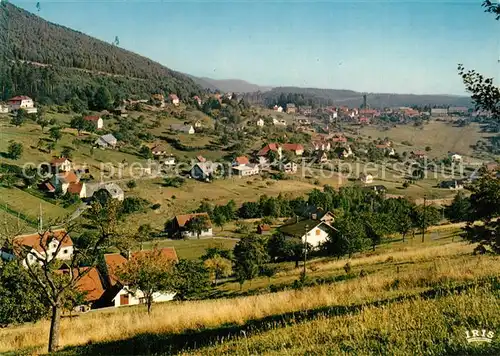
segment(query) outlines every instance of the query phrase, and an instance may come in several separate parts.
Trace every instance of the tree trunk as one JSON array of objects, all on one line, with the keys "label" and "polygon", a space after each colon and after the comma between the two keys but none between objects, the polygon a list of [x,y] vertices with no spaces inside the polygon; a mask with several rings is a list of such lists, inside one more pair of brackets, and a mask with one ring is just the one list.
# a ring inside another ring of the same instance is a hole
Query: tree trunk
[{"label": "tree trunk", "polygon": [[152,295],[146,298],[147,302],[147,309],[148,315],[150,315],[152,306],[152,299],[153,299]]},{"label": "tree trunk", "polygon": [[58,302],[56,305],[52,307],[52,314],[50,328],[49,339],[48,352],[54,352],[58,349],[59,345],[60,328],[61,314],[61,307]]},{"label": "tree trunk", "polygon": [[402,241],[404,244],[405,240],[405,233],[403,233],[402,236]]}]

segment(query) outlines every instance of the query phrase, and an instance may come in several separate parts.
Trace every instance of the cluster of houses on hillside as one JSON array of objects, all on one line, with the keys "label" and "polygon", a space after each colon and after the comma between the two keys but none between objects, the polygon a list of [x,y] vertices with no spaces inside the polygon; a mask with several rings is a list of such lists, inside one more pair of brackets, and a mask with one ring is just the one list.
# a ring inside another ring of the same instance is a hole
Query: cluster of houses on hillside
[{"label": "cluster of houses on hillside", "polygon": [[[141,304],[145,303],[144,294],[139,290],[132,291],[119,277],[119,270],[128,260],[136,258],[140,255],[150,253],[150,251],[128,252],[124,255],[118,253],[104,254],[104,263],[98,267],[84,267],[74,268],[75,275],[82,274],[76,285],[76,289],[84,295],[84,301],[81,305],[75,306],[75,311],[83,312],[92,308],[117,307]],[[24,258],[23,263],[25,267],[29,264],[42,263],[40,259],[48,262],[53,259],[57,259],[63,262],[57,272],[63,273],[69,273],[69,266],[63,261],[71,261],[77,248],[75,247],[69,234],[64,230],[55,230],[50,232],[22,235],[14,238],[12,247],[4,247],[0,249],[0,257],[4,260],[12,260],[16,258]],[[158,292],[153,295],[153,301],[160,302],[173,300],[175,292]],[[159,251],[166,259],[175,262],[179,261],[174,248],[163,248]]]},{"label": "cluster of houses on hillside", "polygon": [[24,110],[27,114],[33,114],[37,113],[37,109],[35,106],[33,99],[27,96],[22,95],[20,96],[16,96],[8,100],[7,100],[6,104],[0,104],[0,112],[5,114],[10,112],[15,113],[20,109]]},{"label": "cluster of houses on hillside", "polygon": [[53,194],[58,193],[64,195],[68,193],[71,194],[75,194],[83,200],[92,198],[95,193],[100,190],[105,190],[113,199],[124,200],[124,192],[116,183],[108,182],[85,182],[80,180],[80,175],[84,170],[74,169],[73,164],[70,160],[64,157],[54,159],[50,162],[51,176],[52,177],[40,184],[40,188],[48,193]]}]

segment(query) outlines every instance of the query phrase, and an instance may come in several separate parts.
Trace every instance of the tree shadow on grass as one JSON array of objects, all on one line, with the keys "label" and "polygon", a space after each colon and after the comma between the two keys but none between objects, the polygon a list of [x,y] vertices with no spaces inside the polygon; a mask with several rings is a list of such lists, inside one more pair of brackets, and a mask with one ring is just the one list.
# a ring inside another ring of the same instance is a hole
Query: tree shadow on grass
[{"label": "tree shadow on grass", "polygon": [[247,321],[243,326],[231,323],[222,325],[216,328],[190,330],[177,334],[165,334],[143,333],[127,339],[114,341],[91,343],[84,345],[67,347],[57,353],[57,355],[149,355],[172,355],[180,352],[212,345],[224,340],[245,335],[245,337],[269,330],[316,319],[320,317],[332,317],[358,313],[367,307],[377,307],[419,298],[430,299],[458,293],[480,286],[490,285],[490,288],[496,290],[500,289],[500,278],[488,278],[471,283],[450,287],[439,287],[416,294],[400,296],[369,303],[343,306],[332,306],[302,311],[286,313]]}]

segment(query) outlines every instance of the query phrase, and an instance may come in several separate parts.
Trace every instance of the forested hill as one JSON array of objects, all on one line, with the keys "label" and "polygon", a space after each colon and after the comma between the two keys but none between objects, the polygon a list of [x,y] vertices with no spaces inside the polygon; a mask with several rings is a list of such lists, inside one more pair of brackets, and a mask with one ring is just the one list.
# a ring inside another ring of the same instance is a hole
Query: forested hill
[{"label": "forested hill", "polygon": [[[363,93],[350,90],[322,89],[314,88],[285,87],[278,87],[263,93],[249,93],[245,97],[249,102],[263,104],[268,106],[277,104],[283,106],[287,103],[294,103],[297,105],[309,105],[313,106],[328,105],[343,105],[351,107],[360,107],[363,102]],[[438,106],[471,106],[471,98],[463,96],[439,95],[390,94],[378,93],[367,93],[367,104],[371,107],[381,108],[385,107],[418,106],[422,107],[427,106],[431,107]]]},{"label": "forested hill", "polygon": [[[113,83],[118,83],[123,86],[122,93],[112,93],[116,95],[149,95],[153,91],[176,92],[181,98],[197,93],[202,90],[193,80],[185,75],[169,69],[147,58],[65,27],[51,23],[37,16],[6,2],[0,4],[0,53],[2,57],[0,65],[4,66],[3,70],[8,76],[2,86],[4,97],[7,89],[10,94],[28,94],[57,102],[61,101],[59,90],[61,84],[66,90],[71,89],[74,93],[79,90],[83,92],[86,88],[77,85],[74,81],[78,76],[86,86],[110,85],[111,89],[117,89]],[[38,80],[38,85],[27,84],[22,76]],[[59,82],[51,84],[51,88],[46,88],[48,78]],[[38,63],[49,66],[39,66],[24,63],[24,61]],[[81,69],[75,72],[69,69]]]}]

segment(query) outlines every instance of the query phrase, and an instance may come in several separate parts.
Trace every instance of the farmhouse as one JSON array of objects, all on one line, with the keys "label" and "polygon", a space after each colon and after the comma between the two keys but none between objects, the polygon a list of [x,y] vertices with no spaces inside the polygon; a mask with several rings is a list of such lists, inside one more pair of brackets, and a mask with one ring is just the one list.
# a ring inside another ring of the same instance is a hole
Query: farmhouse
[{"label": "farmhouse", "polygon": [[105,134],[107,135],[100,136],[95,142],[96,145],[103,149],[106,148],[115,148],[117,144],[117,139],[111,134]]},{"label": "farmhouse", "polygon": [[347,158],[353,156],[353,153],[350,147],[350,146],[343,147],[339,146],[340,147],[336,147],[333,151],[336,156],[340,158]]},{"label": "farmhouse", "polygon": [[451,153],[450,158],[453,163],[461,163],[463,160],[462,156],[458,154],[454,153],[456,154],[452,154]]},{"label": "farmhouse", "polygon": [[190,237],[195,237],[198,235],[194,232],[187,231],[187,225],[191,219],[195,217],[202,216],[206,218],[208,222],[208,228],[200,233],[200,237],[209,237],[213,235],[211,224],[209,217],[207,213],[195,213],[191,214],[177,215],[173,220],[170,227],[170,233],[175,236]]},{"label": "farmhouse", "polygon": [[291,103],[287,103],[289,104],[286,104],[286,112],[289,114],[296,113],[296,108],[295,104]]},{"label": "farmhouse", "polygon": [[77,182],[79,183],[70,183],[68,187],[66,193],[79,195],[77,196],[80,198],[86,198],[87,196],[86,187],[86,183],[82,182]]},{"label": "farmhouse", "polygon": [[359,180],[365,184],[369,184],[373,183],[373,175],[372,175],[368,173],[361,173],[359,177]]},{"label": "farmhouse", "polygon": [[67,171],[69,172],[62,172],[58,173],[53,176],[52,175],[51,183],[55,188],[56,190],[60,190],[65,195],[68,189],[68,188],[71,184],[75,184],[79,182],[79,179],[77,175],[72,171]]},{"label": "farmhouse", "polygon": [[297,171],[297,164],[294,162],[288,162],[284,164],[280,164],[280,170],[284,171],[286,173],[296,173]]},{"label": "farmhouse", "polygon": [[163,145],[159,144],[154,146],[151,149],[152,154],[155,156],[161,156],[166,154],[167,152],[166,148]]},{"label": "farmhouse", "polygon": [[175,157],[171,155],[171,156],[165,158],[164,164],[167,166],[174,166],[176,162]]},{"label": "farmhouse", "polygon": [[101,117],[97,116],[85,116],[84,119],[85,121],[89,122],[98,130],[102,129],[104,126],[103,120]]},{"label": "farmhouse", "polygon": [[319,139],[312,142],[312,149],[315,151],[330,151],[331,147],[331,143],[323,139]]},{"label": "farmhouse", "polygon": [[[74,312],[85,312],[96,307],[105,292],[102,278],[96,267],[81,267],[73,269],[73,275],[76,276],[82,275],[78,280],[75,286],[77,290],[83,294],[84,303],[73,308]],[[59,273],[63,274],[69,274],[70,270],[68,268],[64,269],[58,270]]]},{"label": "farmhouse", "polygon": [[[106,292],[106,301],[107,305],[116,307],[132,305],[144,304],[145,302],[144,294],[140,290],[132,291],[125,283],[121,281],[118,275],[120,268],[129,260],[122,255],[117,253],[104,255],[106,281],[109,288]],[[171,301],[175,296],[175,292],[158,292],[153,294],[153,302],[160,302]],[[172,262],[177,262],[178,260],[175,249],[171,247],[172,248],[162,248],[160,251],[161,255]],[[151,253],[150,251],[138,251],[129,254],[129,259],[139,258],[140,255]]]},{"label": "farmhouse", "polygon": [[86,189],[86,193],[85,197],[88,198],[92,197],[97,191],[104,190],[109,194],[111,198],[116,199],[120,201],[124,201],[124,193],[122,189],[115,183],[88,183]]},{"label": "farmhouse", "polygon": [[216,171],[218,166],[218,165],[210,161],[206,161],[204,162],[199,162],[195,164],[192,168],[190,173],[191,177],[199,180],[206,181],[210,179]]},{"label": "farmhouse", "polygon": [[281,106],[275,105],[273,108],[273,110],[281,113],[282,111],[283,113],[283,108]]},{"label": "farmhouse", "polygon": [[26,96],[17,96],[8,100],[7,103],[9,105],[10,111],[16,111],[20,109],[24,110],[29,114],[37,113],[37,109],[34,107],[34,103],[32,99],[30,97]]},{"label": "farmhouse", "polygon": [[236,157],[232,163],[233,166],[237,166],[248,165],[250,163],[248,157],[244,156],[238,156],[240,157]]},{"label": "farmhouse", "polygon": [[261,235],[266,235],[270,234],[271,229],[269,225],[267,224],[259,224],[257,228],[257,233]]},{"label": "farmhouse", "polygon": [[302,155],[304,151],[304,147],[300,144],[286,143],[284,145],[283,143],[282,149],[286,151],[290,151],[294,153],[298,156]]},{"label": "farmhouse", "polygon": [[200,97],[199,96],[195,96],[192,98],[196,101],[199,106],[203,105],[202,104],[202,101]]},{"label": "farmhouse", "polygon": [[249,164],[245,165],[241,165],[235,166],[232,168],[233,172],[237,175],[241,177],[247,176],[258,175],[259,173],[259,166],[256,164]]},{"label": "farmhouse", "polygon": [[441,188],[453,190],[460,190],[464,189],[464,182],[461,180],[452,180],[448,181],[443,181],[439,183],[439,187]]},{"label": "farmhouse", "polygon": [[68,260],[72,258],[73,254],[73,243],[69,235],[66,230],[60,229],[42,234],[36,233],[35,234],[21,235],[14,238],[13,243],[13,250],[5,247],[0,250],[1,257],[5,260],[11,260],[19,256],[24,257],[24,264],[28,263],[31,264],[36,262],[37,258],[50,260],[54,258],[62,260]]},{"label": "farmhouse", "polygon": [[175,94],[170,94],[169,96],[169,100],[173,105],[178,106],[180,102],[180,101],[177,95]]},{"label": "farmhouse", "polygon": [[306,242],[312,246],[313,248],[317,248],[328,239],[329,235],[335,233],[337,230],[326,222],[312,219],[300,220],[299,221],[298,217],[294,223],[288,224],[281,226],[278,230],[288,237],[300,238],[302,242]]},{"label": "farmhouse", "polygon": [[173,124],[170,126],[171,130],[188,134],[194,134],[195,132],[195,131],[192,125],[178,124]]},{"label": "farmhouse", "polygon": [[263,127],[265,125],[265,121],[261,118],[260,118],[256,121],[256,125],[259,127]]},{"label": "farmhouse", "polygon": [[72,170],[72,162],[68,159],[64,157],[59,157],[61,158],[54,158],[50,163],[52,172],[54,173],[63,172],[68,172]]}]

